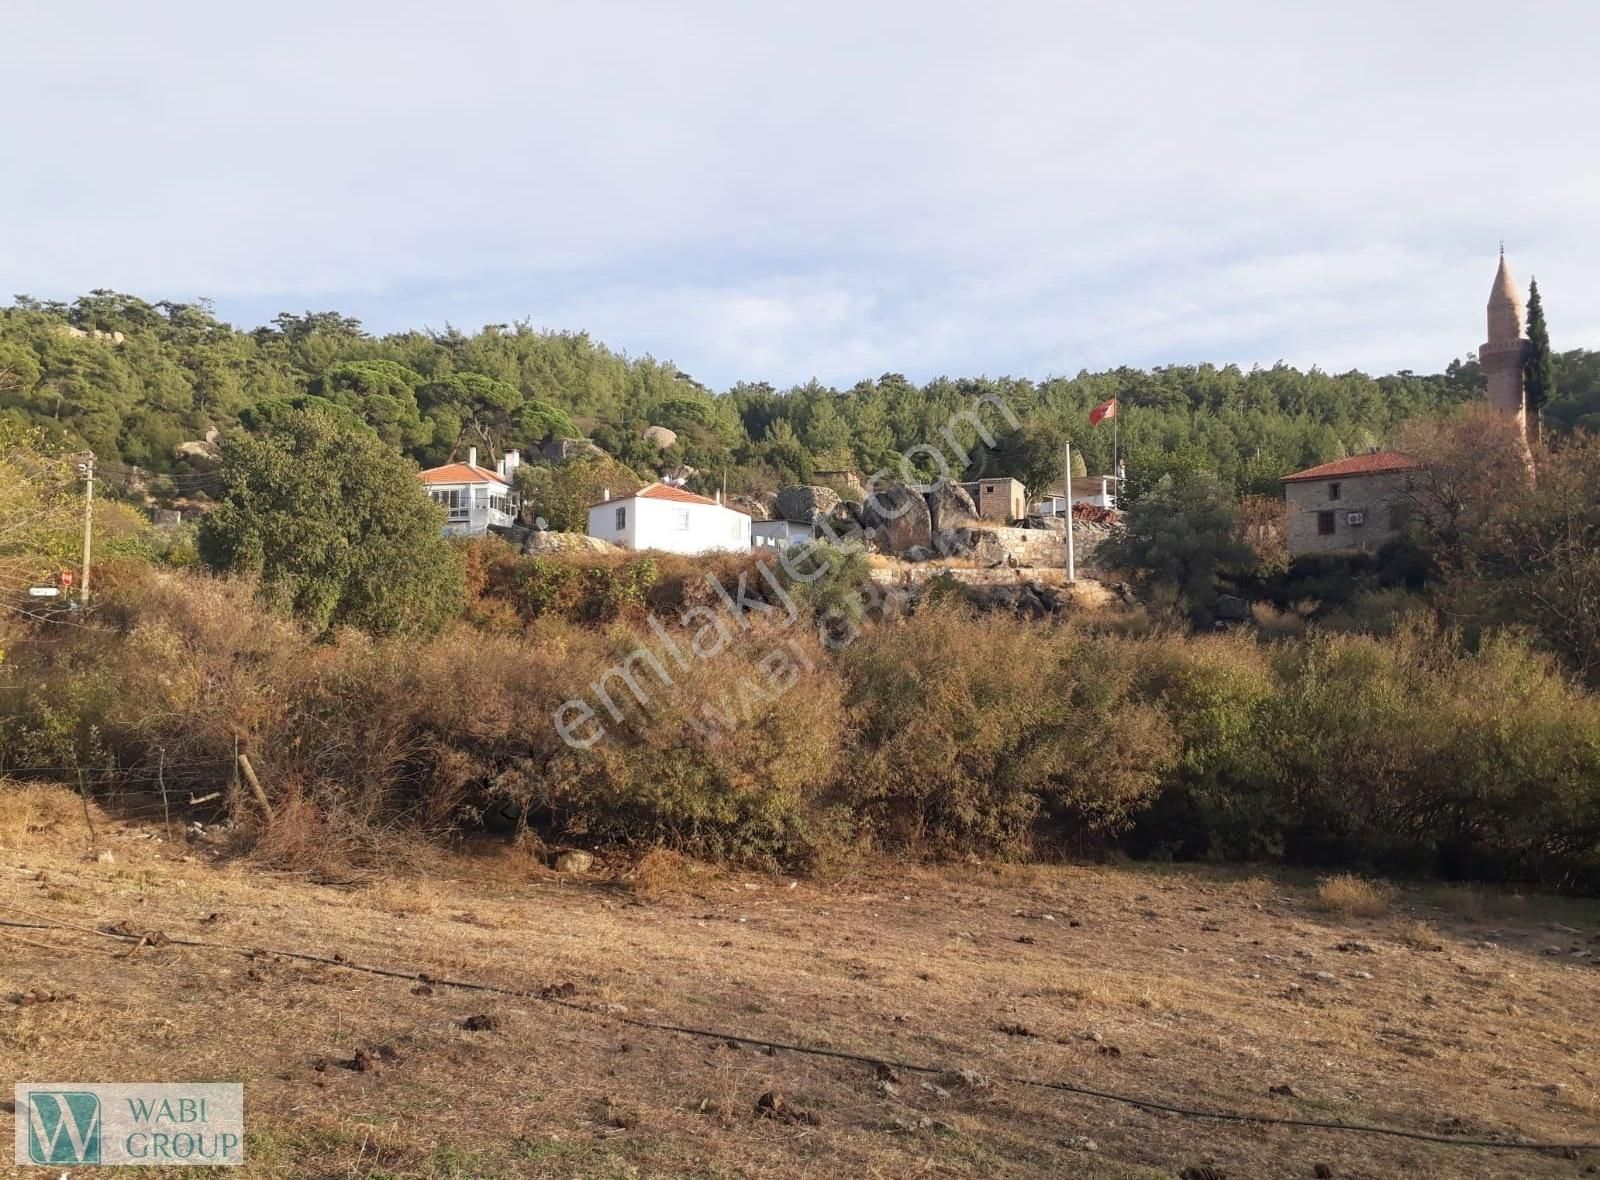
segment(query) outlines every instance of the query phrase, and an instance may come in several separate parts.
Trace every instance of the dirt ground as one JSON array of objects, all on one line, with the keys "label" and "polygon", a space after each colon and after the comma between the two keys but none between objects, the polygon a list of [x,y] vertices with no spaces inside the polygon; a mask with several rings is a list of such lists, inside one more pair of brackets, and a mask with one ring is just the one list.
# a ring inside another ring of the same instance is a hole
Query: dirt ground
[{"label": "dirt ground", "polygon": [[[1325,912],[1310,878],[1172,867],[893,867],[826,883],[671,867],[633,884],[598,866],[583,878],[559,877],[502,846],[449,860],[438,874],[338,885],[261,871],[150,827],[102,821],[95,845],[62,829],[0,841],[0,920],[55,928],[0,928],[0,1086],[19,1080],[243,1080],[249,1177],[1180,1177],[1368,1177],[1571,1177],[1600,1172],[1600,1152],[1533,1152],[1437,1145],[1394,1137],[1191,1119],[1019,1082],[1054,1081],[1188,1107],[1390,1126],[1463,1137],[1600,1141],[1600,909],[1589,903],[1442,887],[1401,889],[1386,912],[1367,918]],[[396,970],[551,993],[575,1007],[219,947],[137,947],[88,932],[119,922],[179,939],[300,951]],[[640,1027],[637,1019],[934,1067],[932,1074]],[[784,1097],[783,1118],[756,1111],[767,1092]],[[474,1015],[494,1016],[487,1030],[462,1027]],[[348,1069],[362,1049],[375,1068]]]}]

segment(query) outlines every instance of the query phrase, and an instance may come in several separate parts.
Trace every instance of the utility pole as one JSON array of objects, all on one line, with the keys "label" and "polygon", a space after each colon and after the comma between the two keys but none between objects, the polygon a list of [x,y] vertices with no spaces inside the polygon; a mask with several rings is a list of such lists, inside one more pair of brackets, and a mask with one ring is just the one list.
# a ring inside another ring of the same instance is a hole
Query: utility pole
[{"label": "utility pole", "polygon": [[1065,530],[1067,583],[1075,583],[1075,558],[1073,528],[1071,475],[1072,469],[1070,439],[1064,445],[1064,485],[1066,526]]},{"label": "utility pole", "polygon": [[85,478],[85,504],[80,599],[80,606],[88,606],[90,591],[93,491],[94,487],[94,454],[91,450],[78,468]]}]

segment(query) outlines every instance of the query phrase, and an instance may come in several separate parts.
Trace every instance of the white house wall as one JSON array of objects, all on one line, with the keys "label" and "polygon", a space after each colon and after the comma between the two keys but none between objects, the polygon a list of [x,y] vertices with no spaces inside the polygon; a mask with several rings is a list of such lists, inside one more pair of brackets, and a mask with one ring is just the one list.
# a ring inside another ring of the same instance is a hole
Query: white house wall
[{"label": "white house wall", "polygon": [[[590,509],[588,535],[632,549],[653,549],[688,555],[710,552],[747,552],[750,548],[750,517],[720,505],[688,503],[650,498],[633,498],[608,502]],[[614,526],[617,507],[625,507],[627,515],[624,528],[619,530]],[[681,527],[686,515],[688,528]]]}]

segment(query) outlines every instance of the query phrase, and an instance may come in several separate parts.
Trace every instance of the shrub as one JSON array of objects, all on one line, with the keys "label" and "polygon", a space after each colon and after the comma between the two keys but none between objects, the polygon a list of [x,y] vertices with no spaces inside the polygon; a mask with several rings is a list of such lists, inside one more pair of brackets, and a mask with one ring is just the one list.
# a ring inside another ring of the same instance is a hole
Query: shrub
[{"label": "shrub", "polygon": [[226,443],[220,475],[226,489],[222,504],[205,518],[199,534],[199,554],[214,568],[258,575],[262,594],[322,633],[338,626],[355,626],[378,633],[432,634],[458,613],[462,604],[461,553],[441,535],[442,512],[425,498],[415,478],[415,468],[372,434],[317,411],[291,410],[271,422],[259,436],[239,435]]},{"label": "shrub", "polygon": [[1316,892],[1317,907],[1329,912],[1347,916],[1376,917],[1388,913],[1394,892],[1383,884],[1373,882],[1352,874],[1340,874],[1320,879]]},{"label": "shrub", "polygon": [[840,786],[841,796],[883,845],[1021,855],[1040,841],[1059,842],[1118,828],[1153,793],[1175,750],[1172,729],[1155,709],[1135,699],[1110,641],[1096,642],[1062,628],[1030,627],[997,617],[975,619],[955,608],[924,609],[902,624],[870,632],[844,652],[840,663],[848,685],[847,706],[860,725],[852,773]]}]

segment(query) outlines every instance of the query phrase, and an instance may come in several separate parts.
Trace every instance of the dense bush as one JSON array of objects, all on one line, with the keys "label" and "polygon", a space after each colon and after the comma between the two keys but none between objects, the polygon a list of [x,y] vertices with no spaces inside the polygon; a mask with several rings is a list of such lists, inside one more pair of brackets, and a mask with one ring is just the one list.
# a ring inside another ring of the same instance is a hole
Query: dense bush
[{"label": "dense bush", "polygon": [[[0,768],[116,765],[140,778],[160,763],[169,786],[199,791],[227,785],[235,744],[249,751],[276,802],[278,821],[261,834],[273,856],[375,855],[386,832],[446,837],[494,811],[551,840],[671,848],[746,862],[804,864],[851,846],[920,854],[1043,855],[1120,845],[1139,855],[1226,860],[1276,856],[1319,865],[1519,880],[1600,891],[1600,702],[1516,634],[1487,632],[1471,641],[1411,618],[1384,637],[1313,629],[1303,638],[1266,642],[1240,634],[1199,637],[1086,623],[1038,624],[929,604],[893,622],[865,622],[844,646],[808,612],[716,616],[715,594],[674,567],[619,616],[588,626],[550,609],[492,632],[461,623],[423,643],[340,628],[324,636],[262,606],[248,580],[216,578],[126,560],[106,563],[101,606],[73,627],[0,622],[9,673],[0,680]],[[569,700],[589,711],[565,741],[554,720]],[[638,619],[676,578],[654,631]]]},{"label": "dense bush", "polygon": [[840,788],[847,802],[882,845],[943,851],[1028,852],[1035,842],[1116,828],[1154,792],[1176,749],[1170,726],[1151,706],[1132,698],[1130,679],[1119,663],[1114,641],[1093,641],[1066,629],[1035,628],[997,617],[974,619],[950,608],[924,610],[900,625],[871,633],[845,651],[840,669],[848,684],[847,705],[861,726],[850,774]]}]

